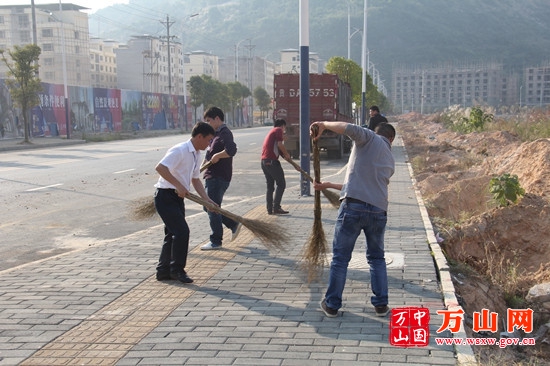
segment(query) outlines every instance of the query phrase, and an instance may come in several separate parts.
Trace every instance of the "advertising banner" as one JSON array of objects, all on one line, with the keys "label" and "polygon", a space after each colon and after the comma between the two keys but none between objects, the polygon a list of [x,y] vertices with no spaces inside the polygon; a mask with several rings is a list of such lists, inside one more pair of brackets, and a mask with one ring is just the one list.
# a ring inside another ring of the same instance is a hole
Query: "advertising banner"
[{"label": "advertising banner", "polygon": [[115,89],[93,88],[94,110],[94,114],[96,127],[96,131],[103,132],[122,131],[122,114],[121,93],[120,89]]}]

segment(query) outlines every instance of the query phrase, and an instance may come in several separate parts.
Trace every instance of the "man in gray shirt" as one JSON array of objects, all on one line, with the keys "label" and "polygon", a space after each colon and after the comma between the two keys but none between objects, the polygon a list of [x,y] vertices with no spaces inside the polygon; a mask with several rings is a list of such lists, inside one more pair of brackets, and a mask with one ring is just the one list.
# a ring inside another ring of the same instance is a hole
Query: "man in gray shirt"
[{"label": "man in gray shirt", "polygon": [[340,184],[328,182],[314,183],[314,189],[319,190],[330,188],[341,190],[341,203],[334,232],[333,245],[333,258],[331,264],[328,288],[320,306],[327,317],[336,317],[342,305],[342,296],[346,281],[348,264],[351,259],[356,240],[363,230],[367,245],[366,256],[370,267],[371,285],[374,296],[370,300],[375,309],[376,316],[384,317],[389,313],[388,300],[388,284],[384,250],[384,236],[387,219],[389,181],[394,172],[395,163],[391,150],[391,145],[395,137],[395,128],[388,123],[382,123],[377,126],[375,131],[345,122],[314,122],[311,129],[312,138],[317,139],[325,129],[350,137],[354,142],[348,163],[344,183]]}]

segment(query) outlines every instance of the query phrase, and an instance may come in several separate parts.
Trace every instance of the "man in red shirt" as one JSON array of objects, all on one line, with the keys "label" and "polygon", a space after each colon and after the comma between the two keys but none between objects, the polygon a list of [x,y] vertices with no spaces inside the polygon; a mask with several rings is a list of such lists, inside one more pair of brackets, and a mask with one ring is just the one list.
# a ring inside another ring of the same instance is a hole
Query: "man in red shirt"
[{"label": "man in red shirt", "polygon": [[[284,145],[284,134],[286,130],[286,121],[283,119],[277,119],[274,123],[274,127],[267,135],[263,143],[261,158],[261,166],[265,176],[267,185],[266,200],[267,213],[270,215],[274,214],[279,215],[290,213],[281,208],[281,202],[284,191],[286,187],[286,183],[283,169],[278,159],[281,154],[287,160],[291,158]],[[276,191],[275,184],[277,185]]]}]

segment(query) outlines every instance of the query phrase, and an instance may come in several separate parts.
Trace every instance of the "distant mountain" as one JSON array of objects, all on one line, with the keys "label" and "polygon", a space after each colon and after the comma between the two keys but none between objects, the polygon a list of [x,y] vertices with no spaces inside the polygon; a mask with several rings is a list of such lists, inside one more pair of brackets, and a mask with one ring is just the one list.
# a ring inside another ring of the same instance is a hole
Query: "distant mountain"
[{"label": "distant mountain", "polygon": [[[428,65],[452,62],[464,63],[484,61],[502,62],[506,67],[517,70],[526,65],[537,65],[550,59],[550,0],[368,0],[367,45],[370,50],[370,59],[376,66],[389,87],[392,65]],[[154,3],[148,0],[130,0],[129,5],[115,5],[98,11],[90,17],[90,30],[93,35],[125,42],[134,34],[166,35],[167,14],[171,23],[170,34],[178,36],[186,51],[203,50],[222,56],[233,55],[236,43],[251,48],[256,56],[277,60],[280,49],[299,48],[299,0],[266,1],[262,0],[161,0]],[[322,59],[327,60],[333,56],[347,56],[348,24],[348,4],[351,4],[351,33],[363,27],[363,0],[315,0],[310,2],[310,51],[318,53]],[[351,58],[361,65],[361,37],[359,32],[351,38]]]}]

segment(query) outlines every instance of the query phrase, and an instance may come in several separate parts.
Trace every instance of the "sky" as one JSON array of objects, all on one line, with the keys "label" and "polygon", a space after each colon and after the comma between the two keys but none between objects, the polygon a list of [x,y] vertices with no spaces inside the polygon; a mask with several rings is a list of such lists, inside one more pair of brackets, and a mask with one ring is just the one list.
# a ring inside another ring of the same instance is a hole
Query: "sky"
[{"label": "sky", "polygon": [[[130,0],[62,0],[62,3],[70,3],[82,6],[91,9],[86,11],[88,13],[93,13],[98,10],[112,5],[121,3],[128,4]],[[31,0],[4,0],[2,5],[20,5],[31,4]],[[48,1],[42,0],[35,0],[35,6],[42,4],[58,4],[59,1],[52,0]]]}]

